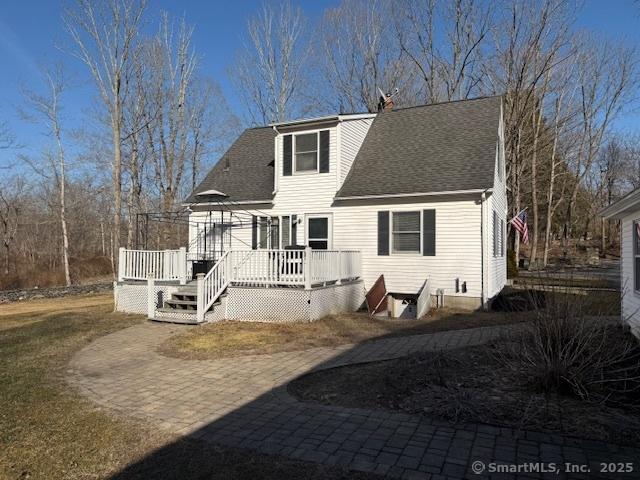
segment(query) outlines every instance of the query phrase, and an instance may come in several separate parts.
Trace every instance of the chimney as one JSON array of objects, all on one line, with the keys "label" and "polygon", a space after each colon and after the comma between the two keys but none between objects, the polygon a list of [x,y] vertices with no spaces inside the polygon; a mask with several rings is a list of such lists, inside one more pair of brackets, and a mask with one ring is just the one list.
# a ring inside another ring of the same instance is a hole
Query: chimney
[{"label": "chimney", "polygon": [[378,112],[385,112],[390,111],[393,109],[394,103],[392,97],[392,95],[388,93],[384,94],[383,95],[381,91],[381,95],[379,98],[378,108]]}]

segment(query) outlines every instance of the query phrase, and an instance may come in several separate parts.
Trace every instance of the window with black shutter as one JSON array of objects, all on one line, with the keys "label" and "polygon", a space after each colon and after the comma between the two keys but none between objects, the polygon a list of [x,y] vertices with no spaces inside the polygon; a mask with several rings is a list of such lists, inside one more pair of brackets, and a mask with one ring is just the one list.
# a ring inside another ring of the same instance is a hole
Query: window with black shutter
[{"label": "window with black shutter", "polygon": [[320,148],[319,169],[319,173],[329,173],[329,130],[324,130],[319,133],[320,139]]},{"label": "window with black shutter", "polygon": [[324,173],[328,173],[330,168],[330,130],[317,131],[317,132],[288,135],[283,137],[283,175],[288,176],[293,174]]},{"label": "window with black shutter", "polygon": [[385,256],[389,255],[389,211],[378,211],[378,255]]},{"label": "window with black shutter", "polygon": [[422,252],[423,256],[436,256],[436,209],[429,209],[427,210],[423,210],[423,250]]},{"label": "window with black shutter", "polygon": [[252,247],[250,247],[254,250],[257,249],[258,243],[258,222],[257,218],[254,214],[252,217]]},{"label": "window with black shutter", "polygon": [[292,176],[292,135],[285,135],[283,138],[283,176]]}]

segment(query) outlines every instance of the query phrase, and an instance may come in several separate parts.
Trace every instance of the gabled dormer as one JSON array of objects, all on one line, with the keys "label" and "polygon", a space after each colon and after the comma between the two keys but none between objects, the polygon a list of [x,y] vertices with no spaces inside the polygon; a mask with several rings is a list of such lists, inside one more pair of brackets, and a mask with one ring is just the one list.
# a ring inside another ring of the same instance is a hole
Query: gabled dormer
[{"label": "gabled dormer", "polygon": [[272,124],[271,127],[276,131],[274,150],[275,159],[274,194],[286,197],[297,192],[301,193],[313,191],[323,197],[332,198],[340,187],[346,176],[376,114],[353,114],[351,115],[339,115]]}]

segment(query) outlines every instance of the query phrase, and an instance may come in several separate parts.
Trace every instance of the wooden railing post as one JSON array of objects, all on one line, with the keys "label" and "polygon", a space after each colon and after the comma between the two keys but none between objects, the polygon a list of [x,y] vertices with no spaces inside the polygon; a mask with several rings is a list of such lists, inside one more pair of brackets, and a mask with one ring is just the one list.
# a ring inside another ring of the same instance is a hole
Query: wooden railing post
[{"label": "wooden railing post", "polygon": [[336,254],[336,260],[337,264],[336,273],[337,277],[336,284],[340,286],[343,277],[342,276],[342,253],[339,249]]},{"label": "wooden railing post", "polygon": [[118,277],[118,281],[122,282],[124,278],[125,262],[125,248],[120,246],[119,251],[118,271],[117,273]]},{"label": "wooden railing post", "polygon": [[305,249],[304,262],[303,272],[305,289],[310,291],[312,282],[312,260],[311,255],[312,249],[308,245]]},{"label": "wooden railing post", "polygon": [[147,276],[147,302],[148,318],[152,320],[155,316],[156,303],[155,284],[155,280],[154,275],[151,271]]},{"label": "wooden railing post", "polygon": [[178,261],[179,281],[181,285],[185,285],[187,281],[187,264],[186,251],[186,247],[181,247],[179,250]]},{"label": "wooden railing post", "polygon": [[197,322],[204,322],[205,310],[205,296],[204,281],[205,273],[198,273],[197,276]]}]

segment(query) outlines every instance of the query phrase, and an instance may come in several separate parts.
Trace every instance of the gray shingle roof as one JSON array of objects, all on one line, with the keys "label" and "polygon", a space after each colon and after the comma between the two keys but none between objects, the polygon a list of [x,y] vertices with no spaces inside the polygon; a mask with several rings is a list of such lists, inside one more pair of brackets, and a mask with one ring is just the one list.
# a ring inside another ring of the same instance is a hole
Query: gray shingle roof
[{"label": "gray shingle roof", "polygon": [[275,133],[271,127],[246,129],[238,138],[216,164],[185,202],[190,203],[211,201],[211,197],[195,197],[197,193],[213,189],[226,194],[225,201],[258,201],[269,200],[273,198],[274,161],[274,143]]},{"label": "gray shingle roof", "polygon": [[497,136],[500,114],[501,97],[484,98],[400,109],[380,114],[374,120],[350,171],[337,197],[345,197],[415,193],[425,193],[482,189],[493,187]]}]

